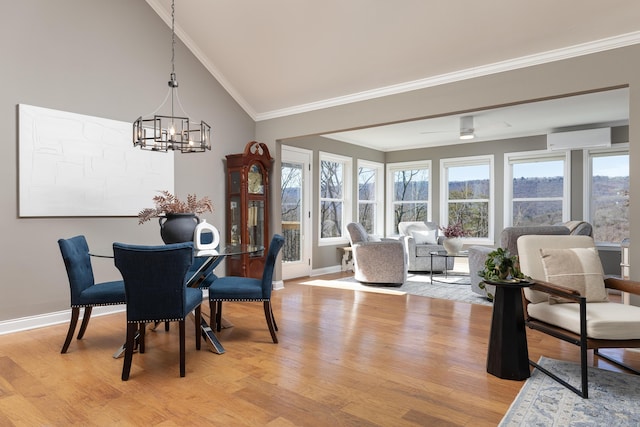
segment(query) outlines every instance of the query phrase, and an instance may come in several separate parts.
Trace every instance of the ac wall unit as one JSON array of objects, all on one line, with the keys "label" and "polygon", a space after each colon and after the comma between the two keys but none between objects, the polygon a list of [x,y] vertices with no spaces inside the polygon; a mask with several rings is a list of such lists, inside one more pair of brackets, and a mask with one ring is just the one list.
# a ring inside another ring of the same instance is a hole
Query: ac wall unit
[{"label": "ac wall unit", "polygon": [[611,128],[600,128],[566,132],[552,133],[547,135],[547,150],[573,150],[593,148],[602,148],[611,146]]}]

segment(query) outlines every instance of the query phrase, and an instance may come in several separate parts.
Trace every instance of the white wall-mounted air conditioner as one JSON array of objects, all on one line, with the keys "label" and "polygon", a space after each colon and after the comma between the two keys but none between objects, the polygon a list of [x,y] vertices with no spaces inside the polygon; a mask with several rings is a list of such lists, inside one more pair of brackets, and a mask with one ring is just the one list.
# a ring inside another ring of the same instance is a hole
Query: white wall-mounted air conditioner
[{"label": "white wall-mounted air conditioner", "polygon": [[573,150],[593,148],[603,148],[611,146],[611,127],[573,131],[547,134],[547,150]]}]

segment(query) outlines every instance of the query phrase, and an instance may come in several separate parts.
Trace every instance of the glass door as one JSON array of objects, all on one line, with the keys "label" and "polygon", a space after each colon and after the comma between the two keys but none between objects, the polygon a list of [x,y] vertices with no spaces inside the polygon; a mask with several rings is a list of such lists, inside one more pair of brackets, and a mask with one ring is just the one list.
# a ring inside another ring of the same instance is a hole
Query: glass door
[{"label": "glass door", "polygon": [[281,181],[281,210],[282,214],[281,221],[282,231],[285,241],[282,251],[283,269],[283,279],[308,276],[311,274],[311,254],[310,209],[309,198],[311,189],[310,168],[312,155],[311,151],[290,147],[282,146]]}]

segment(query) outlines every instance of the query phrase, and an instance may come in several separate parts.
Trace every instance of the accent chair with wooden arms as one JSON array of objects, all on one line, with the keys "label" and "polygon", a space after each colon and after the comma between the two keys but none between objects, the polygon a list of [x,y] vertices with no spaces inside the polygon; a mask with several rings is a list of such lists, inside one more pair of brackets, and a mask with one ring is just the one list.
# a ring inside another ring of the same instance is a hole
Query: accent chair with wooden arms
[{"label": "accent chair with wooden arms", "polygon": [[639,374],[640,372],[600,352],[601,348],[640,348],[640,307],[608,301],[607,288],[640,295],[640,282],[603,277],[602,266],[592,237],[567,235],[563,236],[525,235],[517,240],[521,271],[535,280],[534,286],[524,289],[525,305],[525,324],[529,327],[580,347],[581,373],[581,384],[580,389],[530,360],[530,364],[582,397],[588,398],[588,386],[587,351],[593,349],[594,355]]},{"label": "accent chair with wooden arms", "polygon": [[81,235],[67,239],[59,239],[58,243],[64,262],[70,286],[71,302],[72,313],[68,331],[61,353],[66,353],[73,337],[79,316],[81,307],[84,311],[82,323],[77,337],[78,341],[83,338],[91,316],[93,306],[117,305],[125,303],[125,292],[123,280],[95,283],[87,240]]},{"label": "accent chair with wooden arms", "polygon": [[126,381],[129,377],[136,337],[139,333],[139,353],[145,353],[145,329],[147,323],[169,322],[174,321],[179,322],[180,351],[180,376],[185,377],[185,319],[193,311],[195,315],[195,341],[197,350],[201,348],[200,309],[202,301],[202,291],[198,288],[186,287],[186,274],[193,262],[193,242],[171,244],[154,246],[147,246],[113,243],[115,264],[122,274],[126,292],[127,314],[127,334],[122,375],[122,380]]}]

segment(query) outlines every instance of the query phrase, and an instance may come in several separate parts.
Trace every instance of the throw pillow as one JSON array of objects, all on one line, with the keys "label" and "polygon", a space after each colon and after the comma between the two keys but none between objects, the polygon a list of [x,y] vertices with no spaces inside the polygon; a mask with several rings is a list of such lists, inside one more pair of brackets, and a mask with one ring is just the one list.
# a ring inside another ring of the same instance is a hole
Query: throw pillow
[{"label": "throw pillow", "polygon": [[412,230],[411,234],[416,244],[420,245],[421,244],[437,244],[437,230]]},{"label": "throw pillow", "polygon": [[[596,248],[572,248],[570,249],[540,249],[546,281],[578,291],[580,295],[586,297],[588,302],[596,302],[609,301],[604,284],[604,275],[600,259]],[[549,304],[571,301],[550,295]]]}]

